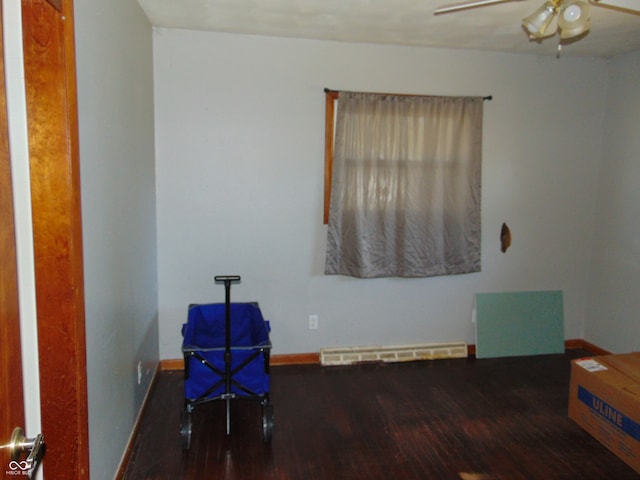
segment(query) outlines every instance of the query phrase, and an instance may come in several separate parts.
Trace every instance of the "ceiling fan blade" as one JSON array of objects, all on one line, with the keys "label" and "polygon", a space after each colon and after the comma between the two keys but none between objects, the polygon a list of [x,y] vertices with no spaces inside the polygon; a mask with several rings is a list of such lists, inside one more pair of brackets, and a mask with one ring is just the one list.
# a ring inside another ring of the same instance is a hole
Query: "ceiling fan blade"
[{"label": "ceiling fan blade", "polygon": [[632,13],[640,14],[640,3],[636,0],[593,0],[596,5],[607,7],[618,10],[627,12]]},{"label": "ceiling fan blade", "polygon": [[523,1],[521,0],[471,0],[465,2],[447,5],[437,8],[434,12],[435,15],[440,14],[447,13],[473,8],[491,5],[493,4],[510,2],[515,1]]}]

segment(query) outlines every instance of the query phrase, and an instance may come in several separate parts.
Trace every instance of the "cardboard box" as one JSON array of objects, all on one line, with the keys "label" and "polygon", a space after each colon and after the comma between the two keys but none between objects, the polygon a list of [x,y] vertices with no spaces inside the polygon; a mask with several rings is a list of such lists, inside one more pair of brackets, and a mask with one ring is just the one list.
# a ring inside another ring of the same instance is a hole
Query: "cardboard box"
[{"label": "cardboard box", "polygon": [[635,470],[640,473],[640,352],[620,355],[610,355],[576,360],[572,361],[569,399],[569,417],[572,419]]}]

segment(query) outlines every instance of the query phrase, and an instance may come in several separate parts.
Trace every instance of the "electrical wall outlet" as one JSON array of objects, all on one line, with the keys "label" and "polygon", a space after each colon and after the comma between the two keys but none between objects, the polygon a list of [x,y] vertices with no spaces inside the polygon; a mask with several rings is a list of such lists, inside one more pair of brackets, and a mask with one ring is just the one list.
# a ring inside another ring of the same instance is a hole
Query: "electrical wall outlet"
[{"label": "electrical wall outlet", "polygon": [[318,328],[318,315],[316,314],[311,314],[313,315],[309,315],[309,329],[312,330],[317,330]]}]

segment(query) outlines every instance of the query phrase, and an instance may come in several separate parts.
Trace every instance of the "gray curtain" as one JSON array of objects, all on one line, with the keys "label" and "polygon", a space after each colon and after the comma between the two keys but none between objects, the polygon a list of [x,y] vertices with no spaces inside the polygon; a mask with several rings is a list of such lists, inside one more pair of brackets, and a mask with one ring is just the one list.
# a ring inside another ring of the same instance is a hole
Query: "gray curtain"
[{"label": "gray curtain", "polygon": [[429,97],[340,92],[337,112],[325,273],[365,278],[376,277],[421,277],[475,272],[481,269],[481,218],[480,214],[481,184],[482,97]]}]

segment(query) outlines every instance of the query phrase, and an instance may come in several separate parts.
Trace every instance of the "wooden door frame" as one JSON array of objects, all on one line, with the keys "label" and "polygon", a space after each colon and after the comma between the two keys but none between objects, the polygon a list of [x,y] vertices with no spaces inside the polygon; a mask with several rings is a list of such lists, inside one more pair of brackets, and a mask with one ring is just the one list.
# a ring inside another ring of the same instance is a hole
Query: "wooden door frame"
[{"label": "wooden door frame", "polygon": [[89,478],[88,415],[87,395],[82,228],[80,189],[79,151],[73,1],[21,0],[28,130],[30,159],[39,355],[42,429],[47,447],[42,469],[45,477],[84,480]]}]

